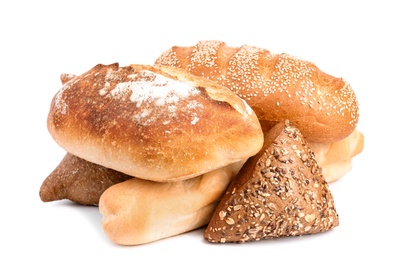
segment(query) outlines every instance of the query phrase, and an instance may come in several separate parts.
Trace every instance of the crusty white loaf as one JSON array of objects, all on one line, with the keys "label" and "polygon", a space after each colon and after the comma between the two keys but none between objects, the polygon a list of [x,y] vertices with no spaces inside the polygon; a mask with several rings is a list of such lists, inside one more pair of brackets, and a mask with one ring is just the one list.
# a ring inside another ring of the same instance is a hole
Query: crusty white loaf
[{"label": "crusty white loaf", "polygon": [[[90,162],[69,153],[66,154],[57,166],[42,183],[39,194],[42,201],[46,202],[67,199],[79,204],[88,205],[98,205],[101,194],[109,187],[115,184],[134,177]],[[76,75],[64,73],[60,75],[61,84],[64,84],[76,77]]]},{"label": "crusty white loaf", "polygon": [[209,80],[194,76],[180,69],[171,67],[157,67],[145,65],[133,65],[121,67],[117,64],[105,65],[99,64],[87,72],[68,80],[52,101],[48,118],[48,129],[55,141],[68,152],[88,161],[132,176],[155,181],[175,181],[193,177],[238,161],[244,160],[258,152],[263,144],[263,134],[257,116],[249,106],[232,91]]},{"label": "crusty white loaf", "polygon": [[246,101],[256,113],[266,132],[274,125],[288,118],[303,134],[309,142],[336,142],[350,135],[357,126],[359,115],[359,108],[356,96],[349,84],[341,78],[337,78],[322,71],[314,64],[285,53],[281,54],[274,54],[265,49],[247,45],[239,47],[231,47],[220,41],[200,41],[196,45],[187,47],[175,46],[167,50],[158,57],[155,63],[157,65],[167,65],[182,68],[193,74],[213,80],[218,83],[229,88]]},{"label": "crusty white loaf", "polygon": [[245,161],[241,161],[187,180],[172,182],[155,182],[135,178],[112,186],[105,191],[100,198],[99,207],[100,211],[103,216],[102,225],[106,234],[113,242],[123,245],[136,245],[148,243],[187,232],[206,225],[209,221],[217,204],[230,182],[240,169]]}]

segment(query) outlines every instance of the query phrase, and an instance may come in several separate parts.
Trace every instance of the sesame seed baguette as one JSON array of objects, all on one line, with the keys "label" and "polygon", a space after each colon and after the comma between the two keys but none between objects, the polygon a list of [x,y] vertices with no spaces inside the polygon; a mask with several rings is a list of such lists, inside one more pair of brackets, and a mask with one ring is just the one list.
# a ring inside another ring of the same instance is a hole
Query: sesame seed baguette
[{"label": "sesame seed baguette", "polygon": [[210,242],[217,243],[241,243],[288,236],[297,236],[327,231],[339,225],[339,221],[332,194],[312,151],[299,130],[287,120],[274,126],[265,136],[264,146],[258,154],[248,159],[239,172],[228,187],[224,195],[215,210],[213,215],[204,232],[204,238]]},{"label": "sesame seed baguette", "polygon": [[246,45],[239,47],[231,47],[220,41],[200,41],[196,45],[187,47],[175,46],[165,51],[156,59],[155,64],[172,66],[182,68],[195,75],[210,79],[230,89],[247,102],[256,113],[263,127],[265,132],[278,122],[288,119],[300,130],[309,142],[333,142],[341,140],[353,132],[358,122],[359,112],[358,103],[354,92],[348,83],[341,78],[337,78],[325,73],[312,63],[287,54],[272,54],[268,50],[252,46]]},{"label": "sesame seed baguette", "polygon": [[261,126],[256,115],[248,105],[232,91],[213,82],[196,76],[174,67],[139,65],[121,67],[116,63],[109,65],[98,65],[81,75],[75,76],[61,75],[61,80],[65,83],[52,100],[47,123],[49,132],[56,142],[68,152],[85,160],[132,176],[155,181],[176,181],[194,177],[207,172],[248,158],[258,152],[264,142]]},{"label": "sesame seed baguette", "polygon": [[100,198],[99,209],[102,216],[102,226],[107,237],[115,243],[122,245],[137,245],[149,243],[180,234],[202,227],[208,223],[218,202],[228,186],[245,161],[241,161],[209,172],[193,178],[175,182],[156,182],[135,178],[113,185],[104,192]]}]

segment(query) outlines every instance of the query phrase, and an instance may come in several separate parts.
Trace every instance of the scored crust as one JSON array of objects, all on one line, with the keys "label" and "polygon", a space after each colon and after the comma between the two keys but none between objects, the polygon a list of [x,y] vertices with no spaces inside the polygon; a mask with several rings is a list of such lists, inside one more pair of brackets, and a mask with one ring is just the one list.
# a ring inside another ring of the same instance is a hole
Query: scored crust
[{"label": "scored crust", "polygon": [[327,231],[337,226],[339,222],[332,195],[312,152],[308,146],[299,130],[287,120],[273,127],[265,137],[264,147],[258,154],[248,160],[229,186],[217,207],[204,233],[205,240],[216,243],[240,243],[286,236],[297,236]]},{"label": "scored crust", "polygon": [[341,78],[334,77],[322,71],[315,64],[285,53],[279,54],[274,54],[265,49],[247,45],[239,47],[231,47],[220,41],[200,41],[196,45],[187,47],[175,46],[165,51],[156,60],[154,64],[172,66],[182,68],[195,75],[210,79],[230,89],[247,102],[253,108],[266,132],[274,125],[282,120],[289,119],[303,134],[308,141],[317,142],[332,142],[340,140],[349,135],[356,127],[359,116],[359,108],[356,96],[349,84]]},{"label": "scored crust", "polygon": [[145,65],[133,65],[121,67],[117,63],[109,65],[98,65],[87,72],[67,81],[53,99],[48,117],[48,129],[55,141],[68,152],[86,160],[139,178],[158,181],[174,181],[193,177],[214,169],[245,159],[257,153],[263,144],[263,134],[257,116],[245,102],[230,90],[213,82],[190,74],[181,69],[170,67],[157,67]]}]

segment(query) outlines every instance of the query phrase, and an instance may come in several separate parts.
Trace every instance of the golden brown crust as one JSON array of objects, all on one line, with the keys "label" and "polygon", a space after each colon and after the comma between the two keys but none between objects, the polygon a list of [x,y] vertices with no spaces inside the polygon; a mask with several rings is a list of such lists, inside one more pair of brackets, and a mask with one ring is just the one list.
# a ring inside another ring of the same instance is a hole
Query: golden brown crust
[{"label": "golden brown crust", "polygon": [[231,47],[220,41],[201,41],[194,46],[186,47],[175,46],[169,49],[157,58],[155,64],[172,66],[182,68],[193,74],[207,78],[229,88],[246,101],[253,108],[266,131],[275,124],[283,120],[288,119],[299,128],[308,141],[317,142],[334,142],[342,139],[350,134],[356,127],[359,115],[359,108],[355,93],[347,82],[340,78],[334,77],[323,72],[314,64],[286,54],[272,54],[267,50],[247,45],[239,47]]},{"label": "golden brown crust", "polygon": [[155,182],[135,178],[115,185],[106,190],[101,197],[99,208],[103,216],[102,225],[106,234],[113,242],[123,245],[136,245],[148,243],[196,229],[208,223],[218,202],[232,179],[243,165],[243,161],[204,174],[193,178],[175,182]]},{"label": "golden brown crust", "polygon": [[42,201],[44,202],[48,202],[67,199],[79,204],[86,205],[98,205],[101,194],[108,188],[113,185],[129,179],[133,177],[99,165],[86,161],[71,154],[67,153],[60,163],[42,183],[39,194]]},{"label": "golden brown crust", "polygon": [[208,80],[194,76],[180,69],[169,67],[158,67],[143,65],[133,65],[120,68],[118,64],[104,65],[99,64],[87,72],[66,82],[63,87],[55,96],[52,102],[48,119],[48,129],[57,143],[70,153],[94,163],[140,178],[158,181],[174,181],[192,177],[252,156],[262,147],[263,135],[256,115],[247,104],[231,91]]},{"label": "golden brown crust", "polygon": [[286,236],[296,236],[327,231],[337,226],[339,222],[332,195],[312,152],[305,141],[300,131],[287,120],[274,126],[265,137],[264,147],[258,154],[248,160],[229,186],[217,207],[204,233],[204,237],[210,242],[219,243],[240,243]]},{"label": "golden brown crust", "polygon": [[309,142],[309,146],[314,153],[317,161],[319,165],[322,169],[323,174],[327,182],[332,182],[337,180],[341,178],[346,174],[350,172],[352,168],[352,159],[363,151],[364,145],[364,136],[362,132],[357,129],[355,129],[349,136],[339,141],[332,143],[313,143]]}]

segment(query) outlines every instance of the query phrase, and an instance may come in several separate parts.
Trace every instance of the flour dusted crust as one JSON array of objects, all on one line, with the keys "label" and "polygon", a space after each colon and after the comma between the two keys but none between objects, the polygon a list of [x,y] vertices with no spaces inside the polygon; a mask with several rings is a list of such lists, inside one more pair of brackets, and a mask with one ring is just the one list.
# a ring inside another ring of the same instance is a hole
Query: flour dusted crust
[{"label": "flour dusted crust", "polygon": [[102,225],[106,234],[113,242],[124,245],[138,245],[173,236],[207,225],[204,236],[209,242],[246,242],[285,236],[296,236],[327,231],[337,226],[339,221],[327,181],[336,180],[351,169],[351,158],[363,150],[363,135],[355,129],[359,115],[356,97],[349,85],[342,79],[331,76],[318,69],[314,64],[286,54],[272,54],[266,50],[252,46],[230,47],[219,41],[201,41],[196,46],[171,48],[158,58],[154,66],[142,65],[120,66],[116,63],[108,65],[98,65],[81,75],[61,74],[63,88],[54,96],[48,117],[48,128],[54,140],[68,152],[60,165],[44,182],[39,192],[43,202],[67,198],[84,205],[98,205],[103,218]]},{"label": "flour dusted crust", "polygon": [[180,69],[171,67],[159,67],[144,65],[133,65],[121,67],[116,63],[109,65],[98,65],[87,72],[68,80],[61,79],[66,82],[53,99],[48,117],[48,129],[55,141],[68,152],[86,160],[129,175],[149,180],[160,181],[175,181],[193,177],[204,173],[247,158],[257,153],[263,144],[263,134],[257,116],[247,104],[233,92],[208,80],[194,76]]},{"label": "flour dusted crust", "polygon": [[308,141],[313,142],[333,142],[338,141],[351,134],[356,127],[359,116],[359,109],[356,95],[348,83],[341,78],[337,78],[323,72],[314,64],[288,54],[274,54],[265,49],[247,45],[239,47],[231,47],[220,41],[200,41],[196,45],[187,47],[174,46],[162,53],[154,64],[172,66],[182,68],[195,75],[210,79],[230,89],[246,101],[254,110],[263,126],[265,132],[278,122],[288,119],[298,127]]}]

